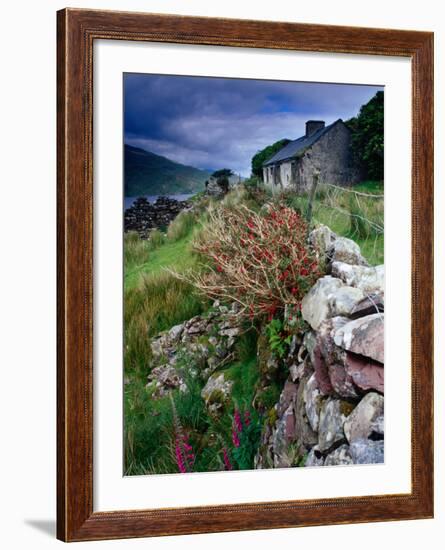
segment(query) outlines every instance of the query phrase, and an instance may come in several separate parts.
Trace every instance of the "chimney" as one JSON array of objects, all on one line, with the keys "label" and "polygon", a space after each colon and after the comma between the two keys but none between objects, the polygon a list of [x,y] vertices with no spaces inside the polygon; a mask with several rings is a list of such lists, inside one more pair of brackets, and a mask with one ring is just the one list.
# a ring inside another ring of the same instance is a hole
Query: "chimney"
[{"label": "chimney", "polygon": [[319,130],[324,128],[325,126],[325,121],[314,120],[310,120],[306,122],[306,137],[310,136]]}]

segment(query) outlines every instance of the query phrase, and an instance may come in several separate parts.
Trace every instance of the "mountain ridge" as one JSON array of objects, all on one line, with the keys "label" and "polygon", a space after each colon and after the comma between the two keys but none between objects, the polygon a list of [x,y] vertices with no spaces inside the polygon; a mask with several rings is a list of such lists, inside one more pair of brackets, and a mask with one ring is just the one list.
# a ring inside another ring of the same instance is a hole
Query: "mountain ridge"
[{"label": "mountain ridge", "polygon": [[204,190],[205,181],[209,178],[210,172],[176,162],[168,158],[125,143],[124,148],[124,165],[125,197],[132,197],[147,195],[190,193],[194,193]]}]

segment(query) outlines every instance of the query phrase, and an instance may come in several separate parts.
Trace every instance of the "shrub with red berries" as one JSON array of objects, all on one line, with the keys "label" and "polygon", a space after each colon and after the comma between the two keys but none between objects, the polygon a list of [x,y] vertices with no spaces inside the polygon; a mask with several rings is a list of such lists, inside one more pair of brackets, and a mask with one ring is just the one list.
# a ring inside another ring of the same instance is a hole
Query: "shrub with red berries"
[{"label": "shrub with red berries", "polygon": [[282,313],[286,305],[292,306],[294,311],[298,311],[303,297],[314,283],[322,274],[318,260],[308,247],[306,240],[308,227],[306,221],[294,210],[286,206],[280,204],[269,207],[266,212],[257,213],[244,206],[228,209],[220,206],[210,211],[207,229],[195,246],[198,252],[207,259],[209,268],[200,274],[190,275],[189,279],[198,289],[211,298],[227,302],[236,302],[239,306],[239,314],[251,319],[258,318],[273,318],[277,313]]}]

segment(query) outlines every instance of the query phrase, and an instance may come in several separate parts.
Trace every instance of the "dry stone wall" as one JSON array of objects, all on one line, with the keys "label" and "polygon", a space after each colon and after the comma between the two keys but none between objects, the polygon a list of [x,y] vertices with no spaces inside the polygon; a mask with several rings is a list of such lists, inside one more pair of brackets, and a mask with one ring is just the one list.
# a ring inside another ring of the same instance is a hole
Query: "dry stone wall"
[{"label": "dry stone wall", "polygon": [[[324,225],[311,232],[309,241],[328,266],[328,274],[317,281],[302,301],[302,315],[311,328],[299,339],[295,337],[285,362],[290,370],[278,402],[269,413],[263,429],[260,448],[256,457],[256,468],[303,466],[328,466],[352,464],[380,463],[384,461],[384,266],[370,267],[362,256],[358,245],[351,240],[337,236]],[[272,358],[263,355],[260,362],[270,362]]]}]

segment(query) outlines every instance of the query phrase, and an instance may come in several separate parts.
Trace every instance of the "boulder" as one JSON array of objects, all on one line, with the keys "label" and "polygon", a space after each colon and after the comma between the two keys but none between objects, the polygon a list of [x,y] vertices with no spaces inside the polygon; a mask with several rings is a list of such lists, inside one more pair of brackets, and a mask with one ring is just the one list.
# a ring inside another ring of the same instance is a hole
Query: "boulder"
[{"label": "boulder", "polygon": [[221,412],[229,399],[232,391],[233,382],[225,379],[224,373],[216,373],[211,375],[201,392],[201,395],[210,413],[215,414]]},{"label": "boulder", "polygon": [[305,296],[302,301],[301,308],[302,316],[311,326],[316,331],[323,321],[335,315],[332,310],[331,303],[334,295],[338,289],[345,285],[338,279],[330,276],[326,276],[317,280],[315,284]]},{"label": "boulder", "polygon": [[338,237],[337,237],[328,248],[327,253],[328,262],[343,262],[347,264],[361,266],[368,266],[369,264],[361,254],[360,246],[352,240],[344,237]]},{"label": "boulder", "polygon": [[350,451],[348,444],[344,444],[339,447],[327,455],[325,459],[324,465],[327,466],[346,465],[350,465],[354,463]]},{"label": "boulder", "polygon": [[312,248],[318,255],[320,257],[324,259],[328,250],[334,242],[338,236],[333,232],[332,232],[328,226],[321,224],[309,233],[308,242]]},{"label": "boulder", "polygon": [[367,294],[377,293],[383,295],[384,293],[384,264],[372,267],[366,267],[362,265],[351,265],[347,263],[339,261],[335,261],[332,263],[331,274],[332,276],[338,278],[346,284],[360,289]]},{"label": "boulder", "polygon": [[384,314],[378,313],[370,315],[348,322],[335,331],[334,338],[335,344],[344,349],[370,358],[380,363],[384,363]]},{"label": "boulder", "polygon": [[362,302],[365,296],[362,290],[351,286],[344,286],[337,289],[335,293],[331,296],[330,303],[330,309],[335,315],[348,317],[357,306],[358,304]]},{"label": "boulder", "polygon": [[323,403],[320,412],[319,428],[318,430],[319,434],[318,445],[321,452],[328,451],[336,443],[345,439],[345,435],[343,430],[343,426],[346,420],[351,413],[354,406],[347,402],[337,399],[330,398]]},{"label": "boulder", "polygon": [[347,373],[352,379],[355,385],[363,391],[374,390],[384,394],[384,368],[382,364],[371,360],[365,357],[348,352],[346,352],[345,363],[345,368]]},{"label": "boulder", "polygon": [[344,433],[350,444],[357,439],[367,439],[375,432],[376,422],[384,413],[384,400],[383,396],[375,392],[367,393],[344,422]]},{"label": "boulder", "polygon": [[354,464],[373,464],[384,463],[384,440],[372,441],[368,439],[356,439],[351,443],[349,448]]}]

